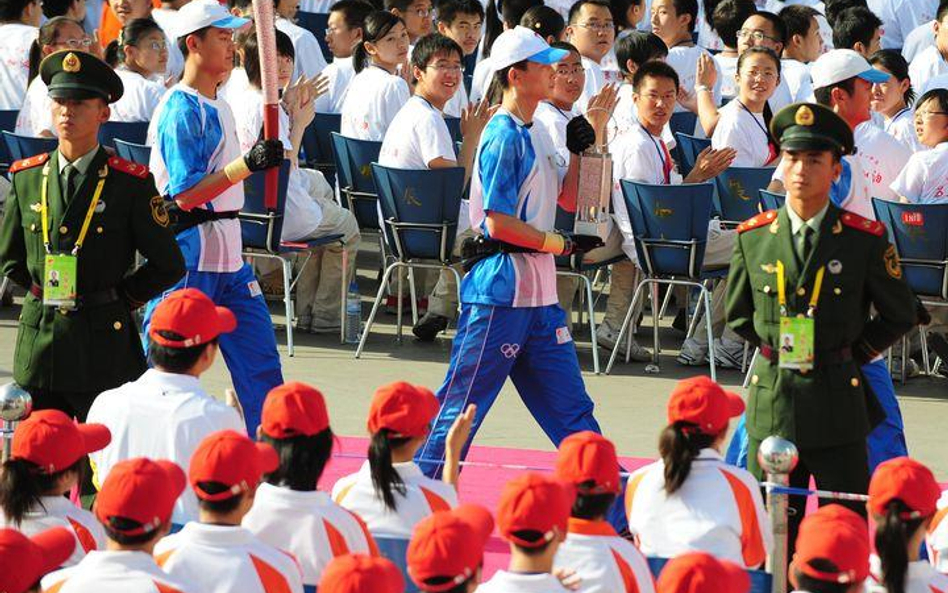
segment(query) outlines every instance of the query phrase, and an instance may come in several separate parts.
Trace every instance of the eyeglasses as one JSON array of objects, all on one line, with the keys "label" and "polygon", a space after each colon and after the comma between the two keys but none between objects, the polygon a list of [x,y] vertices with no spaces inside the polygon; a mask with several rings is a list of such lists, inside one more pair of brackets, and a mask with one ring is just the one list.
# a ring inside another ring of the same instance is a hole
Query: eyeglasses
[{"label": "eyeglasses", "polygon": [[922,112],[916,112],[914,118],[917,121],[924,119],[930,119],[936,115],[948,115],[948,112],[940,111],[926,111]]},{"label": "eyeglasses", "polygon": [[574,26],[576,26],[588,29],[598,33],[601,32],[605,32],[610,30],[614,30],[614,22],[608,21],[604,23],[578,23]]},{"label": "eyeglasses", "polygon": [[56,43],[58,44],[56,45],[67,46],[74,49],[87,48],[91,46],[93,42],[91,38],[84,38],[80,39],[74,39],[62,40]]},{"label": "eyeglasses", "polygon": [[462,67],[459,65],[437,64],[432,64],[425,67],[443,73],[459,73],[462,71]]},{"label": "eyeglasses", "polygon": [[336,28],[334,27],[327,27],[324,31],[325,35],[329,36],[330,35],[334,35],[342,32],[349,29]]},{"label": "eyeglasses", "polygon": [[584,69],[582,65],[578,65],[571,68],[563,67],[557,67],[555,70],[555,75],[560,76],[574,76],[582,73]]},{"label": "eyeglasses", "polygon": [[144,45],[145,48],[150,49],[154,51],[160,51],[168,49],[168,43],[165,41],[153,41]]},{"label": "eyeglasses", "polygon": [[779,40],[771,36],[767,35],[761,31],[757,30],[740,29],[737,33],[737,39],[743,39],[750,38],[757,42],[762,42],[766,39],[779,44]]},{"label": "eyeglasses", "polygon": [[740,73],[742,77],[753,80],[753,79],[757,79],[768,82],[775,80],[778,76],[777,72],[767,71],[752,70],[752,71]]}]

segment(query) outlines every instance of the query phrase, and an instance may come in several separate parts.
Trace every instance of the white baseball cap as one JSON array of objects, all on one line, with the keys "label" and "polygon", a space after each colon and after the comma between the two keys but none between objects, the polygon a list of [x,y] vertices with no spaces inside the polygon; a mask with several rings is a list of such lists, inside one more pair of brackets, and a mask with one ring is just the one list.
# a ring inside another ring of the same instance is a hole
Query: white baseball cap
[{"label": "white baseball cap", "polygon": [[823,88],[854,77],[859,77],[871,83],[879,83],[884,82],[891,78],[889,74],[873,68],[863,56],[851,49],[834,49],[820,56],[813,64],[811,68],[812,85],[814,89]]},{"label": "white baseball cap", "polygon": [[227,29],[238,29],[251,21],[249,19],[235,16],[229,13],[225,7],[215,0],[193,0],[180,8],[177,12],[174,29],[179,38],[206,27],[213,27]]},{"label": "white baseball cap", "polygon": [[547,42],[538,34],[530,29],[522,26],[516,26],[515,28],[504,31],[495,41],[491,49],[490,61],[495,70],[500,70],[516,63],[526,60],[542,64],[555,64],[567,56],[569,52],[566,50],[551,48]]}]

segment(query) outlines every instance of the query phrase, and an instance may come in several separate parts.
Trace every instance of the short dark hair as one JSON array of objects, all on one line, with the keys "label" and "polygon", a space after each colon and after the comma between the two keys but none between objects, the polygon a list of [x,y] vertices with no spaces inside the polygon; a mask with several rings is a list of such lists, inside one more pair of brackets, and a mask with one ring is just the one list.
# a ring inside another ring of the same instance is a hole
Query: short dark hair
[{"label": "short dark hair", "polygon": [[474,15],[483,20],[485,15],[483,7],[479,0],[442,0],[438,5],[437,12],[438,20],[449,26],[457,19],[459,15]]},{"label": "short dark hair", "polygon": [[332,454],[333,442],[333,434],[330,428],[326,429],[312,436],[300,435],[282,439],[275,439],[263,433],[260,440],[273,446],[280,459],[279,468],[264,477],[268,483],[296,491],[315,491],[319,480]]},{"label": "short dark hair", "polygon": [[832,35],[834,46],[839,49],[853,49],[856,43],[861,42],[867,50],[875,34],[882,25],[882,21],[868,8],[860,7],[852,7],[841,12],[834,23]]},{"label": "short dark hair", "polygon": [[825,15],[830,26],[834,28],[836,20],[843,11],[852,7],[863,7],[868,8],[867,0],[826,0],[825,5]]},{"label": "short dark hair", "polygon": [[415,0],[384,0],[384,4],[385,10],[391,11],[392,10],[397,10],[400,12],[406,12],[408,8]]},{"label": "short dark hair", "polygon": [[938,88],[927,90],[916,102],[915,105],[916,110],[929,100],[935,101],[938,105],[938,109],[942,111],[948,111],[948,89]]},{"label": "short dark hair", "polygon": [[633,31],[617,40],[615,46],[616,57],[620,70],[624,75],[628,75],[627,63],[630,61],[639,66],[650,60],[664,60],[668,54],[668,49],[665,43],[656,34],[649,32]]},{"label": "short dark hair", "polygon": [[938,7],[936,14],[936,20],[941,23],[945,16],[948,16],[948,0],[941,0]]},{"label": "short dark hair", "polygon": [[[262,88],[262,75],[259,58],[258,40],[255,29],[239,34],[237,45],[242,51],[243,60],[242,64],[250,84],[257,89]],[[285,33],[279,30],[275,30],[275,42],[277,55],[295,60],[295,50],[291,38]]]},{"label": "short dark hair", "polygon": [[[851,585],[848,583],[838,583],[816,579],[807,575],[800,570],[796,565],[793,569],[797,589],[808,591],[810,593],[845,593]],[[809,565],[814,569],[830,573],[835,573],[839,572],[838,566],[829,559],[824,559],[818,558],[809,561]]]},{"label": "short dark hair", "polygon": [[68,12],[71,6],[77,0],[43,0],[42,10],[43,14],[47,19],[59,16],[65,16]]},{"label": "short dark hair", "polygon": [[574,501],[571,512],[571,516],[581,519],[590,520],[596,520],[602,518],[608,511],[616,499],[616,493],[584,494],[580,488]]},{"label": "short dark hair", "polygon": [[[868,60],[870,64],[874,66],[879,65],[889,72],[893,78],[899,82],[909,79],[908,64],[901,52],[894,49],[883,49],[875,52]],[[912,105],[915,99],[915,89],[910,85],[903,95],[903,99],[908,106]]]},{"label": "short dark hair", "polygon": [[415,45],[411,57],[411,66],[424,70],[432,59],[438,56],[448,57],[452,53],[456,53],[459,59],[463,60],[464,56],[462,48],[452,39],[439,33],[431,33],[419,39]]},{"label": "short dark hair", "polygon": [[438,587],[439,593],[465,593],[467,590],[468,584],[474,577],[472,574],[472,576],[446,590],[441,590],[440,587],[449,583],[453,583],[456,577],[442,576],[434,577],[424,580],[425,584],[432,587]]},{"label": "short dark hair", "polygon": [[673,0],[672,4],[678,16],[685,14],[689,15],[691,19],[688,26],[688,30],[693,32],[697,25],[698,11],[698,4],[697,0]]},{"label": "short dark hair", "polygon": [[643,63],[634,74],[632,83],[634,91],[638,92],[645,78],[663,78],[671,80],[675,83],[676,91],[680,86],[680,79],[675,69],[665,62],[654,60]]},{"label": "short dark hair", "polygon": [[814,89],[814,96],[817,102],[818,103],[832,108],[832,99],[831,94],[833,89],[840,88],[844,90],[850,95],[854,93],[856,77],[851,77],[828,86]]},{"label": "short dark hair", "polygon": [[134,520],[122,517],[110,517],[107,522],[102,522],[103,528],[108,538],[123,546],[135,546],[144,544],[157,537],[161,530],[154,530],[144,533],[138,533],[134,535],[127,534],[128,531],[136,530],[141,528],[142,524]]},{"label": "short dark hair", "polygon": [[189,55],[189,51],[187,45],[187,36],[194,35],[203,40],[210,28],[212,27],[205,27],[178,37],[177,42],[178,47],[185,61]]},{"label": "short dark hair", "polygon": [[571,25],[575,23],[582,8],[586,5],[593,5],[609,9],[611,15],[611,6],[608,0],[576,0],[570,8],[568,15],[568,23]]},{"label": "short dark hair", "polygon": [[[553,540],[551,539],[542,544],[534,547],[526,547],[512,542],[518,551],[529,557],[541,556],[549,547]],[[531,542],[538,542],[544,539],[545,533],[534,530],[520,530],[512,533],[520,540]]]},{"label": "short dark hair", "polygon": [[523,60],[511,65],[495,71],[493,82],[499,86],[501,90],[505,90],[509,88],[508,74],[511,69],[526,70],[527,66],[527,60]]},{"label": "short dark hair", "polygon": [[785,46],[787,42],[787,29],[785,24],[781,18],[775,13],[767,11],[757,11],[753,16],[758,16],[768,21],[771,25],[774,31],[775,36],[778,42]]},{"label": "short dark hair", "polygon": [[804,36],[808,35],[812,26],[819,26],[812,20],[822,14],[810,6],[800,5],[788,5],[780,11],[779,16],[785,25],[787,30],[787,40],[790,41],[794,35],[799,35]]},{"label": "short dark hair", "polygon": [[33,0],[5,0],[0,3],[0,22],[12,22],[20,20],[25,9],[35,1]]},{"label": "short dark hair", "polygon": [[342,15],[347,27],[351,29],[358,29],[362,28],[366,17],[375,9],[372,5],[362,0],[339,0],[330,7],[330,13],[339,11]]},{"label": "short dark hair", "polygon": [[619,29],[627,29],[631,26],[628,20],[628,10],[633,6],[641,6],[645,0],[610,0],[610,7],[615,25]]},{"label": "short dark hair", "polygon": [[[243,492],[222,500],[211,501],[203,499],[199,496],[197,498],[199,507],[208,512],[216,514],[228,514],[236,510],[247,493]],[[213,495],[219,494],[230,490],[230,487],[220,482],[208,481],[203,481],[196,483],[200,490],[208,494]]]},{"label": "short dark hair", "polygon": [[724,0],[715,8],[711,18],[713,28],[721,39],[725,47],[737,48],[737,33],[742,27],[747,18],[758,12],[754,0]]},{"label": "short dark hair", "polygon": [[[192,369],[206,349],[210,346],[216,346],[218,342],[217,338],[207,343],[189,347],[177,348],[160,345],[149,336],[148,359],[151,366],[160,367],[169,373],[182,374]],[[186,339],[182,335],[166,330],[157,330],[158,334],[166,339],[178,341]]]},{"label": "short dark hair", "polygon": [[532,7],[526,11],[520,21],[520,25],[530,29],[545,39],[551,37],[558,39],[565,29],[566,25],[562,15],[554,9],[545,5],[541,5]]}]

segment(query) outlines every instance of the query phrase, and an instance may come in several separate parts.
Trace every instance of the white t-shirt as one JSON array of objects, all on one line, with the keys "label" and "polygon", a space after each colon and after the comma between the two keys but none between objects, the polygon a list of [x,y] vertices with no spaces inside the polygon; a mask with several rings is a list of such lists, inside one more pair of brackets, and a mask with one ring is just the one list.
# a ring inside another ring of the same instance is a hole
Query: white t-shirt
[{"label": "white t-shirt", "polygon": [[379,157],[379,164],[388,167],[407,169],[428,169],[431,162],[437,158],[441,158],[453,161],[457,160],[451,137],[442,113],[421,96],[415,95],[410,98],[393,118],[384,136]]},{"label": "white t-shirt", "polygon": [[76,506],[63,496],[42,496],[41,507],[37,507],[26,514],[19,525],[15,525],[0,512],[0,527],[13,528],[28,536],[32,536],[54,527],[67,528],[76,537],[76,545],[73,553],[62,566],[72,566],[81,561],[88,553],[105,548],[106,538],[104,531],[97,519],[90,512]]},{"label": "white t-shirt", "polygon": [[351,82],[355,75],[352,56],[347,58],[336,58],[323,70],[323,74],[328,78],[329,84],[327,93],[317,98],[315,102],[315,110],[320,113],[340,113],[345,98]]},{"label": "white t-shirt", "polygon": [[251,90],[250,83],[245,70],[241,67],[235,67],[231,72],[226,82],[218,87],[217,97],[225,100],[232,106],[239,101],[239,96]]},{"label": "white t-shirt", "polygon": [[367,460],[358,472],[339,479],[333,487],[332,498],[338,504],[355,513],[364,520],[370,532],[375,536],[395,538],[410,538],[415,525],[434,512],[454,508],[458,503],[457,494],[453,487],[441,481],[428,478],[414,462],[392,464],[406,486],[406,494],[393,493],[396,503],[396,511],[389,510],[376,494],[372,482],[369,464]]},{"label": "white t-shirt", "polygon": [[737,66],[738,56],[725,56],[721,54],[716,54],[713,57],[721,74],[721,94],[723,99],[728,100],[738,95],[739,90],[738,85],[735,79],[735,75],[737,71]]},{"label": "white t-shirt", "polygon": [[29,71],[29,53],[32,42],[37,38],[38,28],[20,23],[7,23],[0,25],[0,79],[0,110],[19,110],[23,104],[27,89],[27,82]]},{"label": "white t-shirt", "polygon": [[59,593],[197,593],[197,590],[179,582],[162,571],[153,557],[144,552],[134,551],[96,551],[89,554],[78,565],[51,573],[42,579],[43,591],[55,591]]},{"label": "white t-shirt", "polygon": [[906,146],[913,153],[929,149],[919,141],[914,124],[914,114],[911,107],[906,107],[895,115],[891,120],[887,121],[883,120],[883,130],[889,134]]},{"label": "white t-shirt", "polygon": [[944,74],[948,74],[948,63],[942,56],[934,44],[918,53],[909,65],[909,76],[913,85],[919,93],[923,93],[928,90],[929,81],[935,77]]},{"label": "white t-shirt", "polygon": [[38,75],[30,84],[27,90],[25,98],[18,114],[15,129],[15,134],[27,136],[40,136],[45,131],[55,136],[57,135],[52,119],[52,100],[48,97],[47,86]]},{"label": "white t-shirt", "polygon": [[163,85],[152,80],[147,79],[140,74],[124,68],[114,70],[122,81],[124,88],[123,96],[111,106],[111,112],[110,121],[121,122],[147,122],[151,120],[158,104],[166,89]]},{"label": "white t-shirt", "polygon": [[[106,425],[113,436],[108,447],[89,455],[96,473],[96,482],[102,485],[115,463],[125,460],[140,457],[172,460],[187,472],[192,455],[202,440],[211,433],[227,429],[246,432],[245,426],[235,409],[211,397],[202,387],[197,377],[149,369],[138,379],[102,393],[93,401],[87,421]],[[175,503],[172,522],[180,525],[198,518],[197,500],[191,489],[186,489]]]},{"label": "white t-shirt", "polygon": [[154,550],[156,561],[171,577],[193,585],[195,591],[206,593],[268,593],[272,591],[303,593],[302,574],[299,566],[291,555],[265,543],[243,527],[190,522],[179,532],[168,536],[159,541]]},{"label": "white t-shirt", "polygon": [[557,550],[554,562],[554,567],[573,570],[581,580],[581,593],[619,593],[633,591],[640,593],[654,593],[655,589],[653,579],[647,560],[631,542],[619,536],[611,525],[604,521],[590,521],[570,517],[567,537]]},{"label": "white t-shirt", "polygon": [[881,12],[878,16],[883,22],[882,28],[881,47],[885,49],[898,49],[902,47],[907,36],[920,25],[931,21],[935,18],[939,0],[886,0],[881,7]]},{"label": "white t-shirt", "polygon": [[477,102],[484,98],[493,79],[495,70],[491,62],[489,57],[477,62],[473,74],[470,94],[469,98],[471,102]]},{"label": "white t-shirt", "polygon": [[591,98],[601,91],[606,82],[605,73],[601,65],[593,60],[582,55],[581,62],[585,72],[585,81],[582,93],[576,102],[575,107],[579,112],[584,112],[587,105]]},{"label": "white t-shirt", "polygon": [[481,583],[475,593],[567,593],[568,591],[555,576],[549,573],[517,573],[499,569],[488,581]]},{"label": "white t-shirt", "polygon": [[719,120],[712,136],[712,147],[716,149],[733,148],[738,152],[731,166],[739,167],[764,167],[777,156],[776,147],[769,144],[763,113],[752,113],[741,105],[740,101],[735,98],[719,110]]},{"label": "white t-shirt", "polygon": [[[905,580],[905,593],[943,593],[948,590],[948,575],[940,573],[927,561],[922,560],[908,562]],[[871,554],[870,559],[870,575],[866,582],[866,593],[888,593],[883,582],[881,560],[876,554]]]},{"label": "white t-shirt", "polygon": [[[667,57],[666,62],[673,67],[678,74],[680,81],[680,87],[690,94],[695,94],[697,62],[700,55],[708,52],[699,46],[678,46],[670,49]],[[721,104],[722,94],[723,74],[715,61],[717,72],[717,77],[713,92],[715,104]],[[675,112],[687,111],[680,104],[676,104]]]},{"label": "white t-shirt", "polygon": [[935,76],[929,79],[925,84],[923,88],[917,88],[916,91],[919,96],[930,90],[937,89],[948,89],[948,72]]},{"label": "white t-shirt", "polygon": [[812,82],[809,65],[796,60],[789,59],[785,59],[781,61],[781,79],[785,83],[792,102],[798,102],[811,101],[813,96]]},{"label": "white t-shirt", "polygon": [[927,48],[935,45],[935,35],[933,29],[933,25],[934,21],[929,21],[921,24],[911,31],[906,38],[902,50],[902,55],[909,63],[922,51]]},{"label": "white t-shirt", "polygon": [[926,542],[930,560],[934,567],[940,572],[944,574],[948,574],[948,523],[945,519],[948,515],[948,491],[943,491],[941,496],[938,501],[936,514],[929,528]]},{"label": "white t-shirt", "polygon": [[445,105],[444,110],[444,114],[449,117],[460,118],[463,110],[470,104],[469,95],[462,78],[458,82],[455,93]]},{"label": "white t-shirt", "polygon": [[557,154],[556,164],[560,174],[560,179],[564,178],[570,159],[570,154],[566,144],[566,126],[572,118],[578,115],[575,105],[572,110],[564,111],[546,101],[541,101],[538,105],[533,117],[535,126],[542,126],[551,140]]},{"label": "white t-shirt", "polygon": [[858,153],[854,156],[861,161],[863,172],[871,183],[872,191],[872,197],[895,201],[899,198],[891,189],[892,184],[913,153],[901,142],[870,122],[863,122],[854,129],[854,138]]},{"label": "white t-shirt", "polygon": [[295,54],[293,80],[297,80],[301,74],[308,78],[313,78],[325,69],[327,65],[319,43],[313,33],[302,27],[282,17],[276,17],[276,28],[290,37],[293,44]]},{"label": "white t-shirt", "polygon": [[944,142],[929,150],[923,151],[913,154],[892,184],[891,189],[898,196],[905,197],[911,203],[927,204],[948,202],[948,142]]},{"label": "white t-shirt", "polygon": [[341,110],[341,134],[347,137],[364,140],[381,141],[394,117],[410,97],[410,91],[404,79],[388,72],[381,67],[370,65],[365,68],[352,79]]}]

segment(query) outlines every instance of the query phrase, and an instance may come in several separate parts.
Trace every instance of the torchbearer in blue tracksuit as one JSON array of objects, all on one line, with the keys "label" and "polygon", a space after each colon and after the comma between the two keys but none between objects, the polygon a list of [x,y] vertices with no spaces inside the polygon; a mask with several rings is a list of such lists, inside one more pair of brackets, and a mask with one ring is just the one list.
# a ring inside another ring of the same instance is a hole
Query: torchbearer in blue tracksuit
[{"label": "torchbearer in blue tracksuit", "polygon": [[573,156],[563,179],[559,173],[555,148],[549,136],[531,121],[538,102],[546,97],[552,85],[553,65],[567,55],[567,51],[550,48],[542,38],[527,28],[518,27],[504,32],[493,45],[491,60],[496,69],[495,80],[503,90],[503,102],[483,131],[471,181],[470,213],[472,226],[483,234],[461,248],[467,271],[461,286],[462,309],[447,376],[437,395],[441,405],[427,442],[418,453],[418,460],[426,474],[437,477],[443,469],[446,436],[456,417],[472,403],[477,407],[471,434],[462,456],[509,375],[527,407],[554,444],[576,431],[601,431],[593,415],[593,403],[586,391],[564,312],[558,304],[554,256],[592,249],[602,244],[598,237],[565,235],[553,231],[558,199],[568,210],[574,210],[578,171],[577,155],[596,141],[592,126],[581,116],[571,121],[567,129],[567,144]]}]

